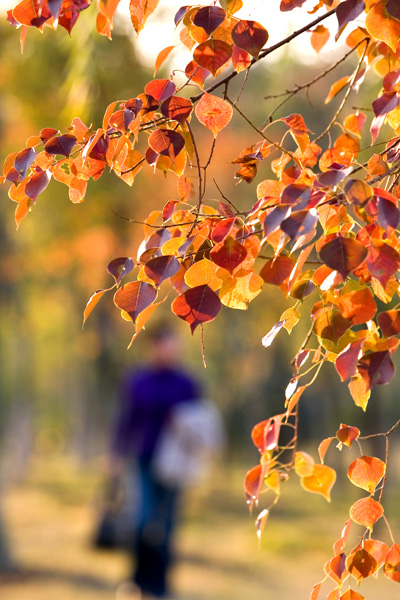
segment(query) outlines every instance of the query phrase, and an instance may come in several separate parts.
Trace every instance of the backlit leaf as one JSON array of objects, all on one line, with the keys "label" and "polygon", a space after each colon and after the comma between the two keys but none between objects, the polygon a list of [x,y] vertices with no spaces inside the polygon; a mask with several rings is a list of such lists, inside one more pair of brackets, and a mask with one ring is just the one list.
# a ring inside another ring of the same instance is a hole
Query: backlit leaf
[{"label": "backlit leaf", "polygon": [[393,363],[391,359],[389,351],[379,351],[377,352],[372,352],[362,356],[357,365],[358,370],[364,380],[370,388],[376,385],[382,385],[388,383],[394,375],[395,371]]},{"label": "backlit leaf", "polygon": [[157,257],[151,259],[145,264],[144,269],[146,276],[152,280],[156,286],[159,286],[163,281],[176,274],[180,268],[180,264],[176,257],[171,255],[165,255]]},{"label": "backlit leaf", "polygon": [[247,248],[231,236],[229,236],[221,243],[216,245],[210,252],[210,257],[213,262],[227,270],[231,273],[233,273],[234,269],[242,263],[247,256]]},{"label": "backlit leaf", "polygon": [[221,307],[221,303],[217,294],[207,285],[201,285],[188,290],[176,298],[172,304],[172,309],[173,313],[188,323],[193,334],[198,325],[213,320],[218,314]]},{"label": "backlit leaf", "polygon": [[113,287],[96,291],[89,299],[85,308],[84,313],[83,322],[82,326],[83,326],[95,307],[101,299],[106,292],[111,290],[114,286]]},{"label": "backlit leaf", "polygon": [[386,466],[384,462],[375,457],[365,456],[361,456],[351,463],[348,470],[348,476],[351,482],[356,486],[366,490],[371,494],[374,494],[376,487],[383,477],[386,471]]},{"label": "backlit leaf", "polygon": [[154,76],[173,50],[177,46],[173,45],[167,47],[160,51],[156,58],[155,65]]},{"label": "backlit leaf", "polygon": [[129,7],[131,19],[134,28],[137,34],[142,30],[148,18],[158,5],[159,0],[130,0],[130,4]]},{"label": "backlit leaf", "polygon": [[176,91],[176,86],[171,80],[167,79],[155,79],[146,84],[144,89],[145,93],[151,96],[156,99],[160,103],[171,97]]},{"label": "backlit leaf", "polygon": [[233,67],[238,74],[249,67],[251,63],[251,57],[249,53],[243,50],[234,44],[232,51],[232,61]]},{"label": "backlit leaf", "polygon": [[210,39],[199,44],[195,49],[193,53],[193,58],[196,64],[212,73],[214,77],[219,69],[228,62],[232,54],[232,47],[222,40]]},{"label": "backlit leaf", "polygon": [[350,516],[353,521],[370,529],[382,516],[384,511],[382,505],[371,497],[368,497],[360,499],[353,504],[350,509]]},{"label": "backlit leaf", "polygon": [[313,459],[308,453],[301,451],[295,452],[295,457],[294,466],[296,474],[301,477],[310,476],[314,474],[314,468],[315,464]]},{"label": "backlit leaf", "polygon": [[301,135],[310,132],[309,128],[306,125],[303,117],[299,114],[295,113],[281,119],[289,128],[295,135]]},{"label": "backlit leaf", "polygon": [[34,200],[43,192],[50,183],[51,175],[48,171],[40,171],[32,175],[28,181],[25,186],[25,195]]},{"label": "backlit leaf", "polygon": [[336,436],[340,443],[345,445],[351,448],[353,441],[357,439],[360,435],[360,431],[358,428],[342,424],[341,423],[339,430],[336,432]]},{"label": "backlit leaf", "polygon": [[397,45],[400,39],[400,20],[391,16],[388,12],[386,6],[386,0],[380,0],[368,11],[365,21],[365,26],[366,28],[373,38],[383,41],[391,48],[394,53],[396,52]]},{"label": "backlit leaf", "polygon": [[263,468],[261,465],[257,465],[247,472],[244,482],[244,488],[247,498],[250,510],[254,504],[254,503],[258,503],[259,496],[263,482]]},{"label": "backlit leaf", "polygon": [[382,312],[378,314],[377,319],[379,326],[381,329],[384,336],[388,337],[396,335],[400,332],[400,311],[396,309],[393,309],[388,311]]},{"label": "backlit leaf", "polygon": [[346,560],[346,567],[351,575],[356,579],[358,584],[360,584],[362,580],[368,577],[373,574],[376,570],[378,565],[375,559],[365,548],[361,548],[361,549],[349,555]]},{"label": "backlit leaf", "polygon": [[357,368],[357,364],[364,344],[364,339],[360,339],[350,344],[338,355],[335,361],[335,366],[338,373],[342,381],[344,381],[354,376],[356,372]]},{"label": "backlit leaf", "polygon": [[294,267],[294,261],[288,256],[281,255],[274,258],[268,259],[261,270],[260,275],[264,280],[267,283],[279,286],[283,285],[285,281],[287,281]]},{"label": "backlit leaf", "polygon": [[229,277],[229,273],[207,258],[204,258],[196,262],[188,268],[185,274],[185,281],[188,286],[193,287],[206,284],[214,291],[220,288],[223,282],[223,277],[220,277],[219,274],[224,275]]},{"label": "backlit leaf", "polygon": [[160,108],[163,115],[170,119],[178,121],[181,124],[185,122],[189,117],[193,109],[193,105],[191,101],[185,98],[173,95],[167,99],[162,103]]},{"label": "backlit leaf", "polygon": [[339,305],[342,316],[346,319],[351,320],[353,325],[361,324],[373,319],[377,310],[377,306],[369,288],[365,288],[353,291],[343,295],[339,301]]},{"label": "backlit leaf", "polygon": [[117,285],[121,282],[122,278],[131,272],[134,267],[134,263],[130,257],[120,257],[112,260],[107,266],[107,270],[114,278]]},{"label": "backlit leaf", "polygon": [[365,600],[364,596],[363,596],[357,592],[351,589],[348,589],[347,591],[340,596],[339,600]]},{"label": "backlit leaf", "polygon": [[253,427],[251,434],[252,441],[262,455],[263,454],[268,451],[275,450],[278,446],[280,431],[284,414],[280,414],[259,423]]},{"label": "backlit leaf", "polygon": [[326,562],[324,566],[324,572],[334,581],[340,586],[348,576],[348,572],[346,568],[346,555],[342,552],[335,556],[331,559]]},{"label": "backlit leaf", "polygon": [[132,320],[135,322],[138,315],[146,308],[153,303],[157,295],[157,291],[155,287],[147,282],[135,281],[126,284],[118,289],[114,296],[114,302],[117,307],[129,314]]},{"label": "backlit leaf", "polygon": [[195,112],[197,119],[206,127],[211,130],[215,139],[218,134],[231,120],[233,112],[231,105],[224,100],[216,96],[206,93],[205,92],[197,105],[196,104]]},{"label": "backlit leaf", "polygon": [[193,23],[197,26],[203,28],[209,36],[225,19],[225,11],[221,8],[217,6],[204,6],[199,9],[196,13],[193,19]]},{"label": "backlit leaf", "polygon": [[249,272],[243,276],[234,277],[224,280],[220,292],[221,303],[230,308],[244,310],[246,311],[248,303],[254,299],[261,291],[263,280],[260,276],[253,272]]},{"label": "backlit leaf", "polygon": [[346,76],[341,78],[333,84],[332,85],[328,94],[328,95],[325,100],[325,104],[329,103],[349,82],[351,78],[350,76]]},{"label": "backlit leaf", "polygon": [[344,335],[351,325],[351,321],[344,318],[338,310],[327,308],[325,308],[316,318],[314,322],[313,329],[314,333],[320,338],[329,340],[336,344],[343,335]]},{"label": "backlit leaf", "polygon": [[321,258],[325,264],[334,270],[338,271],[344,279],[365,260],[368,254],[367,248],[362,244],[356,240],[342,236],[338,236],[324,245],[322,247],[319,252]]},{"label": "backlit leaf", "polygon": [[334,438],[330,437],[325,439],[319,444],[318,451],[321,463],[323,464],[326,453],[331,443]]},{"label": "backlit leaf", "polygon": [[185,145],[185,141],[182,135],[176,131],[168,129],[157,129],[149,136],[149,146],[158,154],[170,157],[173,161],[176,158]]},{"label": "backlit leaf", "polygon": [[277,335],[284,325],[284,321],[279,321],[278,323],[274,324],[270,331],[262,338],[262,345],[266,348],[270,346],[276,337]]},{"label": "backlit leaf", "polygon": [[261,50],[267,41],[269,36],[267,30],[257,22],[249,20],[240,20],[235,26],[232,31],[232,39],[235,45],[250,54],[253,58],[257,59]]},{"label": "backlit leaf", "polygon": [[316,52],[318,54],[325,45],[329,39],[330,35],[329,29],[328,29],[323,25],[317,25],[317,27],[312,31],[311,36],[311,44],[313,48]]},{"label": "backlit leaf", "polygon": [[393,544],[388,554],[387,554],[384,566],[384,572],[385,576],[394,581],[400,583],[400,544]]},{"label": "backlit leaf", "polygon": [[354,20],[361,15],[365,8],[364,0],[345,0],[339,4],[336,11],[336,15],[338,20],[338,31],[335,38],[337,40],[344,29],[348,23]]},{"label": "backlit leaf", "polygon": [[312,475],[301,478],[301,486],[307,491],[322,495],[329,503],[331,500],[330,493],[336,480],[336,471],[329,466],[316,464]]}]

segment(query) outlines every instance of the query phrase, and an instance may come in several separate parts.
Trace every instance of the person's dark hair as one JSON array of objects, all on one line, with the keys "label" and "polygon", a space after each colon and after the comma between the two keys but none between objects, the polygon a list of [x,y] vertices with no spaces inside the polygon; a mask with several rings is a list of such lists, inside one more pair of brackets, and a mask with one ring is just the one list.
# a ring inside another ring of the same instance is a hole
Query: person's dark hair
[{"label": "person's dark hair", "polygon": [[169,321],[164,320],[152,323],[146,328],[146,333],[147,337],[150,342],[156,342],[167,338],[176,337],[177,333],[175,327],[173,327]]}]

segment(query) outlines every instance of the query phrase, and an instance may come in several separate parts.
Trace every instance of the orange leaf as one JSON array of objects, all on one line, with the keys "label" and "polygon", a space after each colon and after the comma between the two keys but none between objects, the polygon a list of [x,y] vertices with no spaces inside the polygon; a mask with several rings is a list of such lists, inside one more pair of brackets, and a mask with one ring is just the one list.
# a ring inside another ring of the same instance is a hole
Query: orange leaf
[{"label": "orange leaf", "polygon": [[341,424],[339,429],[336,433],[336,436],[340,443],[345,445],[351,448],[352,442],[358,438],[360,434],[360,430],[358,428]]},{"label": "orange leaf", "polygon": [[155,63],[155,68],[153,76],[155,76],[157,72],[162,65],[168,57],[171,52],[171,51],[177,46],[174,45],[166,47],[158,53]]},{"label": "orange leaf", "polygon": [[394,581],[400,583],[400,544],[393,544],[386,558],[384,566],[384,572],[385,576]]},{"label": "orange leaf", "polygon": [[325,439],[319,444],[318,451],[321,462],[322,464],[324,461],[324,459],[327,451],[331,443],[334,438],[330,437]]},{"label": "orange leaf", "polygon": [[348,577],[348,573],[345,562],[346,556],[344,553],[340,553],[325,563],[324,568],[324,572],[334,581],[339,585]]},{"label": "orange leaf", "polygon": [[332,488],[336,480],[336,473],[334,469],[325,465],[318,465],[316,464],[312,475],[301,478],[301,486],[307,491],[321,495],[329,502],[331,501],[330,494]]},{"label": "orange leaf", "polygon": [[210,39],[199,44],[195,49],[193,53],[193,58],[196,64],[212,73],[215,78],[218,70],[228,62],[232,54],[232,47],[225,42],[216,39]]},{"label": "orange leaf", "polygon": [[155,287],[147,282],[137,281],[133,282],[130,282],[118,289],[114,296],[114,302],[117,307],[129,314],[132,320],[135,322],[138,315],[146,308],[153,303],[157,295],[157,291]]},{"label": "orange leaf", "polygon": [[130,0],[130,7],[129,5],[131,20],[134,28],[137,34],[142,30],[145,24],[147,19],[155,9],[157,7],[159,0]]},{"label": "orange leaf", "polygon": [[211,261],[206,258],[196,262],[188,268],[185,274],[185,281],[188,286],[194,287],[207,284],[214,292],[221,287],[224,278],[229,277],[229,273]]},{"label": "orange leaf", "polygon": [[392,50],[395,54],[400,37],[400,21],[396,18],[391,17],[386,8],[387,0],[379,0],[369,11],[366,17],[365,22],[366,28],[373,38],[385,42]]},{"label": "orange leaf", "polygon": [[106,289],[98,290],[90,297],[85,308],[82,327],[83,327],[87,319],[97,304],[101,299],[106,292],[111,290],[114,286],[111,287]]},{"label": "orange leaf", "polygon": [[350,516],[353,521],[370,529],[371,529],[375,522],[381,518],[384,512],[381,504],[370,497],[362,498],[353,504],[350,509]]},{"label": "orange leaf", "polygon": [[330,35],[329,29],[328,29],[323,25],[319,25],[311,32],[311,44],[313,48],[316,51],[317,55],[325,45],[329,39]]},{"label": "orange leaf", "polygon": [[348,476],[351,482],[358,487],[364,489],[370,493],[374,494],[376,487],[386,472],[386,466],[383,461],[375,457],[366,456],[362,456],[353,461],[348,470]]},{"label": "orange leaf", "polygon": [[301,451],[295,453],[295,459],[294,466],[296,474],[301,477],[307,477],[313,475],[314,469],[315,464],[313,459],[308,453]]},{"label": "orange leaf", "polygon": [[339,600],[365,600],[365,599],[362,595],[357,592],[353,590],[350,589],[340,596]]},{"label": "orange leaf", "polygon": [[195,112],[197,119],[206,127],[211,130],[215,139],[218,134],[231,120],[233,112],[232,106],[219,97],[206,93],[205,92],[196,107]]},{"label": "orange leaf", "polygon": [[356,578],[358,585],[364,579],[376,572],[378,565],[375,559],[365,548],[361,548],[361,549],[349,555],[346,560],[346,567],[351,575]]},{"label": "orange leaf", "polygon": [[330,89],[329,93],[325,100],[325,104],[329,103],[347,84],[350,81],[351,77],[349,76],[345,76],[340,79],[333,84],[332,85]]},{"label": "orange leaf", "polygon": [[352,291],[342,296],[339,301],[339,306],[342,316],[346,319],[350,319],[353,325],[365,323],[373,318],[377,310],[377,306],[369,288],[363,288],[363,289]]}]

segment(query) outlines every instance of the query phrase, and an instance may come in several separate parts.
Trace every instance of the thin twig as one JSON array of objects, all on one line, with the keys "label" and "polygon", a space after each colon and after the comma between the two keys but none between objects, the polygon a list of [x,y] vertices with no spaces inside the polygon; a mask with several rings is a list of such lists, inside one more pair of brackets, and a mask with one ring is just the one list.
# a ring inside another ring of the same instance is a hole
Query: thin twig
[{"label": "thin twig", "polygon": [[322,139],[330,130],[334,124],[339,115],[343,109],[347,101],[357,77],[363,63],[366,52],[368,48],[369,42],[369,37],[364,40],[366,43],[365,48],[360,58],[356,68],[350,81],[347,89],[342,101],[339,106],[332,119],[326,128],[314,141],[315,143]]}]

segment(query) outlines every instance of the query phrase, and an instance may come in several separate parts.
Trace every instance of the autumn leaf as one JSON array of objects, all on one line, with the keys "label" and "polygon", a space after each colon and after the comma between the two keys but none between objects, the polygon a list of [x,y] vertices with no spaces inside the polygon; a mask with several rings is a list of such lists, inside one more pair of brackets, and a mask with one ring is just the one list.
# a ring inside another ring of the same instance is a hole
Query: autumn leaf
[{"label": "autumn leaf", "polygon": [[128,314],[135,323],[137,316],[155,300],[157,295],[157,291],[155,287],[148,283],[139,281],[135,281],[127,284],[118,289],[114,296],[114,302],[116,306]]},{"label": "autumn leaf", "polygon": [[372,494],[374,494],[376,487],[386,473],[386,466],[384,462],[375,457],[365,456],[361,456],[351,463],[348,470],[348,477],[353,484],[367,491]]},{"label": "autumn leaf", "polygon": [[384,566],[384,573],[386,577],[396,582],[400,583],[400,544],[393,544],[389,551],[389,553],[387,554]]},{"label": "autumn leaf", "polygon": [[328,466],[315,464],[312,475],[302,477],[300,481],[303,488],[307,491],[322,495],[329,503],[331,500],[330,493],[336,480],[336,474],[335,470]]},{"label": "autumn leaf", "polygon": [[218,315],[221,307],[221,303],[217,294],[207,285],[199,285],[188,290],[176,298],[172,304],[172,309],[173,313],[188,323],[193,334],[198,325],[211,321]]},{"label": "autumn leaf", "polygon": [[257,59],[261,50],[267,41],[269,36],[267,30],[257,22],[249,20],[240,20],[235,26],[232,31],[232,40],[237,47],[249,53],[253,58]]},{"label": "autumn leaf", "polygon": [[196,64],[210,72],[215,77],[218,70],[230,60],[232,53],[232,47],[225,42],[215,39],[210,39],[199,44],[195,49],[193,53],[193,58]]},{"label": "autumn leaf", "polygon": [[355,502],[350,509],[350,517],[354,522],[364,526],[369,529],[383,516],[383,509],[382,505],[371,497],[366,497]]},{"label": "autumn leaf", "polygon": [[222,129],[227,126],[231,119],[233,114],[233,110],[230,104],[218,97],[207,93],[204,93],[198,104],[196,105],[195,112],[197,119],[206,127],[211,130],[215,138]]}]

